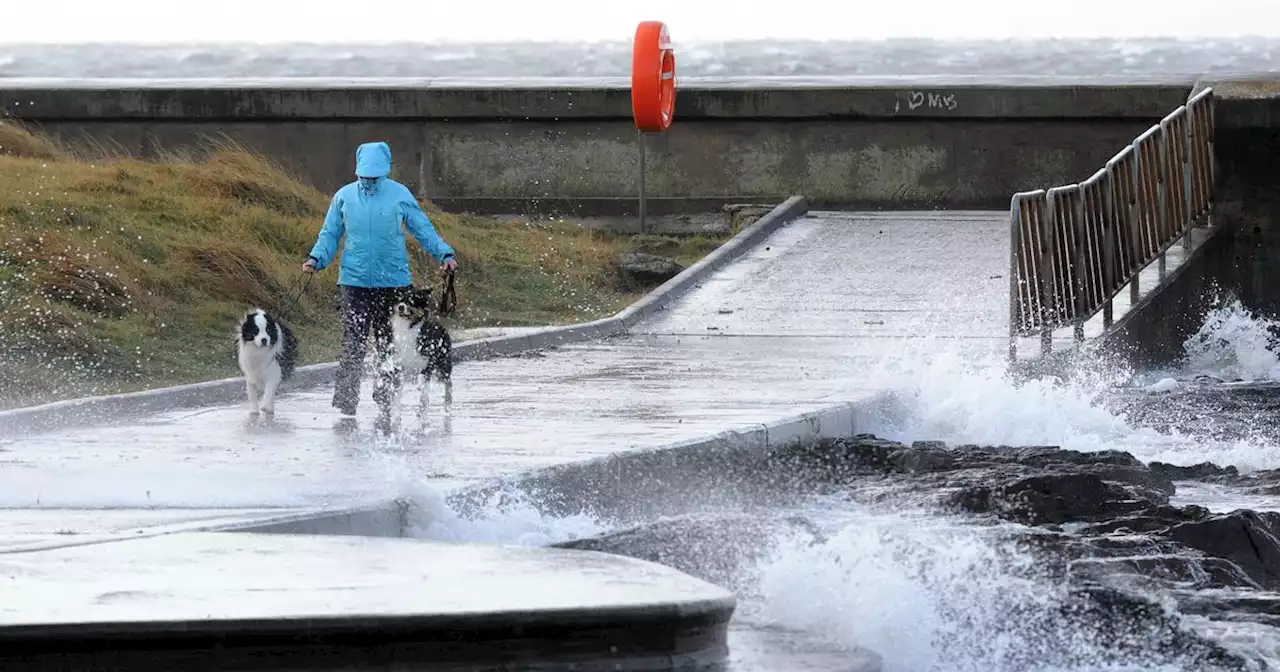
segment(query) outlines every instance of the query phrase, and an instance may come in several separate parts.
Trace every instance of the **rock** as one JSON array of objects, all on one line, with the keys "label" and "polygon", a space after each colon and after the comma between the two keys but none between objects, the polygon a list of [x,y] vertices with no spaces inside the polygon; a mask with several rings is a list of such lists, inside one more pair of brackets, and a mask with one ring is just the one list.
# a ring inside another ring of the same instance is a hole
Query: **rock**
[{"label": "rock", "polygon": [[1260,623],[1274,627],[1280,627],[1280,595],[1270,594],[1229,593],[1221,591],[1209,593],[1186,591],[1180,591],[1178,602],[1180,611],[1186,614],[1202,615],[1217,620]]},{"label": "rock", "polygon": [[1210,555],[1231,561],[1240,567],[1249,577],[1268,590],[1280,589],[1280,540],[1276,537],[1280,529],[1280,513],[1239,510],[1232,512],[1174,526],[1163,536]]},{"label": "rock", "polygon": [[772,210],[774,206],[768,205],[746,204],[729,204],[723,207],[730,217],[730,230],[735,234],[754,223]]},{"label": "rock", "polygon": [[1085,528],[1082,533],[1102,535],[1124,530],[1129,534],[1163,532],[1175,525],[1185,522],[1200,520],[1209,515],[1208,509],[1194,505],[1177,508],[1165,505],[1149,508],[1133,516],[1121,517]]},{"label": "rock", "polygon": [[1150,470],[1171,480],[1212,480],[1224,478],[1233,478],[1238,476],[1238,470],[1233,466],[1221,467],[1209,462],[1205,462],[1190,466],[1181,466],[1158,462],[1148,464]]},{"label": "rock", "polygon": [[1134,555],[1110,558],[1088,558],[1072,561],[1069,572],[1072,578],[1100,581],[1111,580],[1118,575],[1131,575],[1147,583],[1157,583],[1204,588],[1259,588],[1258,584],[1233,563],[1219,558],[1201,558],[1184,555],[1163,554],[1159,555]]},{"label": "rock", "polygon": [[1097,474],[1087,473],[1065,473],[1040,475],[1019,479],[992,489],[988,498],[989,510],[1003,518],[1030,524],[1059,523],[1094,520],[1128,514],[1158,503],[1141,497],[1124,486],[1106,481]]},{"label": "rock", "polygon": [[924,449],[913,448],[906,450],[897,450],[891,453],[887,457],[888,462],[899,472],[911,474],[947,471],[962,467],[957,456],[943,449],[934,448]]},{"label": "rock", "polygon": [[669,258],[644,252],[630,251],[621,255],[619,262],[619,270],[624,282],[632,285],[645,286],[659,285],[674,277],[684,270],[684,266]]},{"label": "rock", "polygon": [[[1093,643],[1105,645],[1110,653],[1142,658],[1145,665],[1176,665],[1179,669],[1212,670],[1241,670],[1254,669],[1250,662],[1185,628],[1176,613],[1171,613],[1157,601],[1118,588],[1091,583],[1084,583],[1072,588],[1070,598],[1057,607],[1057,618],[1070,623],[1078,624],[1077,628],[1094,634]],[[1078,661],[1087,665],[1090,661]]]},{"label": "rock", "polygon": [[905,448],[900,444],[867,436],[858,436],[851,439],[821,440],[811,444],[795,444],[771,453],[768,458],[769,467],[767,471],[776,478],[773,483],[785,483],[788,487],[814,488],[829,484],[844,484],[871,473],[883,473],[895,471],[894,456]]}]

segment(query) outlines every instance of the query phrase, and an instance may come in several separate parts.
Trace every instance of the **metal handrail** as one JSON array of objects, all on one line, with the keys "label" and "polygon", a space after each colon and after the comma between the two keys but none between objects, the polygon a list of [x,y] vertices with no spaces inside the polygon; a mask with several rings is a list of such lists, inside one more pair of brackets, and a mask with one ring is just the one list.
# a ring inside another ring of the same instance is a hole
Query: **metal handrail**
[{"label": "metal handrail", "polygon": [[1016,359],[1016,339],[1040,334],[1042,352],[1050,352],[1053,330],[1072,325],[1076,342],[1084,341],[1084,323],[1101,311],[1106,328],[1113,322],[1113,300],[1128,284],[1132,304],[1140,296],[1139,273],[1152,262],[1158,262],[1161,281],[1165,276],[1166,250],[1178,240],[1189,250],[1192,228],[1211,222],[1217,171],[1214,153],[1214,94],[1207,87],[1135,139],[1085,182],[1017,193],[1011,202],[1009,358]]}]

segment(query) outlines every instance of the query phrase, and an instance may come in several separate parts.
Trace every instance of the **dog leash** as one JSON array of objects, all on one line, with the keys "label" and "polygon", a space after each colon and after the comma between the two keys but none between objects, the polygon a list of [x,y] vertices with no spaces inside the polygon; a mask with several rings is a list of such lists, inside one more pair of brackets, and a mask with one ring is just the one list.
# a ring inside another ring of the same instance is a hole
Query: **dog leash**
[{"label": "dog leash", "polygon": [[446,269],[442,271],[443,279],[443,286],[442,293],[438,308],[438,312],[440,316],[448,316],[456,309],[457,303],[457,297],[455,283],[455,274],[453,269]]},{"label": "dog leash", "polygon": [[279,312],[279,319],[284,322],[287,317],[299,303],[302,297],[305,293],[314,275],[311,273],[304,273],[305,279],[301,284],[301,288],[294,296],[287,310],[281,309]]}]

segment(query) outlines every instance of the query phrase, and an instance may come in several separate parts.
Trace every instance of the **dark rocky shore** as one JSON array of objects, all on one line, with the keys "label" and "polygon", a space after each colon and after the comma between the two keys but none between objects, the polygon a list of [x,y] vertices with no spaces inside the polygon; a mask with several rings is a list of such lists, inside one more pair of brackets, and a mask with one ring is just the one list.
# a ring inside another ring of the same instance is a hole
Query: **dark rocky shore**
[{"label": "dark rocky shore", "polygon": [[[976,525],[1000,525],[1011,530],[1011,543],[1035,556],[1036,579],[1067,587],[1069,598],[1054,605],[1052,618],[1087,623],[1091,636],[1107,638],[1106,647],[1140,653],[1198,669],[1265,669],[1238,651],[1230,651],[1190,630],[1180,618],[1190,614],[1216,621],[1247,621],[1280,627],[1280,513],[1240,510],[1216,514],[1200,506],[1170,506],[1177,482],[1194,480],[1231,485],[1255,493],[1280,494],[1280,470],[1242,474],[1235,468],[1207,463],[1188,467],[1142,462],[1122,451],[1080,452],[1046,446],[1018,447],[946,446],[929,442],[905,445],[865,435],[791,448],[770,457],[769,489],[807,495],[837,496],[864,502],[908,501]],[[719,515],[685,515],[560,545],[616,553],[667,563],[698,576],[740,589],[745,570],[771,552],[770,541],[781,531],[811,535],[814,543],[822,542],[822,532],[803,516]],[[1009,613],[1009,619],[1046,619],[1046,615]]]}]

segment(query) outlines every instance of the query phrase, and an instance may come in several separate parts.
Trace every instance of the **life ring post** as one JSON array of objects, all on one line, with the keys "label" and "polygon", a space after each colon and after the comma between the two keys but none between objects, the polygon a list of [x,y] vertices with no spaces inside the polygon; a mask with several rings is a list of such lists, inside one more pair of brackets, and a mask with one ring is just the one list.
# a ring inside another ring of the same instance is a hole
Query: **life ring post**
[{"label": "life ring post", "polygon": [[647,233],[646,210],[647,195],[646,190],[646,133],[667,131],[673,121],[676,84],[675,57],[666,24],[659,21],[644,21],[637,26],[634,37],[631,91],[631,98],[640,154],[639,169],[639,213],[641,233]]},{"label": "life ring post", "polygon": [[640,130],[637,133],[639,152],[639,225],[641,234],[648,234],[646,217],[646,179],[647,175],[646,156],[646,137],[644,131]]}]

